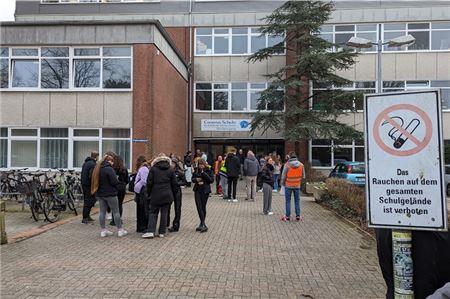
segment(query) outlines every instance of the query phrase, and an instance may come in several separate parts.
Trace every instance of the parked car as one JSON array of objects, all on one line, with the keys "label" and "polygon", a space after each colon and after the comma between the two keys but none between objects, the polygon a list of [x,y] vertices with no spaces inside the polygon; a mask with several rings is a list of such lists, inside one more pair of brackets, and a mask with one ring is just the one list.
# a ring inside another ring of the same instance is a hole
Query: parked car
[{"label": "parked car", "polygon": [[361,187],[365,186],[365,162],[339,162],[335,167],[330,173],[329,177],[336,177],[344,179],[356,185]]},{"label": "parked car", "polygon": [[445,165],[445,171],[444,178],[446,189],[447,196],[450,196],[450,163],[449,165]]}]

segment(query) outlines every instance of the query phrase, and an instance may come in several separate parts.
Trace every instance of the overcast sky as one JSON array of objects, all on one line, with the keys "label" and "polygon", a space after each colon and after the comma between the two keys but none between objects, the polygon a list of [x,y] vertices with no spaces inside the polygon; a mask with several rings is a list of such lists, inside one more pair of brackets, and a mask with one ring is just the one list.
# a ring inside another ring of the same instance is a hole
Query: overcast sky
[{"label": "overcast sky", "polygon": [[0,21],[14,21],[15,1],[16,0],[0,0],[1,2],[0,17]]}]

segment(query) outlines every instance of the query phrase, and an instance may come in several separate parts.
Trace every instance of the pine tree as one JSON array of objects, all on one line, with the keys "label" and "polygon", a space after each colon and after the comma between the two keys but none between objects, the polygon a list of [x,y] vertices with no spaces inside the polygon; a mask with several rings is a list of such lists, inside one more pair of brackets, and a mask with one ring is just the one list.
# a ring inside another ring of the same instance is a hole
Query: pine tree
[{"label": "pine tree", "polygon": [[[260,28],[261,34],[267,34],[271,36],[283,36],[282,40],[276,44],[260,50],[248,58],[248,62],[262,61],[280,53],[286,52],[293,61],[288,61],[286,65],[276,72],[267,76],[270,83],[267,89],[261,92],[258,102],[257,111],[252,118],[252,133],[259,129],[264,132],[270,129],[284,133],[285,140],[296,143],[297,149],[299,140],[322,138],[322,139],[345,140],[357,139],[362,137],[361,133],[356,130],[352,126],[339,122],[339,117],[345,114],[343,110],[349,110],[355,97],[361,97],[361,92],[343,91],[340,87],[353,83],[335,73],[338,71],[348,69],[354,64],[357,53],[326,41],[319,36],[320,28],[329,18],[334,8],[333,2],[315,1],[287,1],[270,15],[264,18],[266,25]],[[319,85],[329,87],[324,90],[315,91],[310,97],[310,82]],[[310,106],[311,99],[314,99],[314,109]],[[283,113],[279,107],[287,107]],[[337,50],[332,52],[334,46]]]}]

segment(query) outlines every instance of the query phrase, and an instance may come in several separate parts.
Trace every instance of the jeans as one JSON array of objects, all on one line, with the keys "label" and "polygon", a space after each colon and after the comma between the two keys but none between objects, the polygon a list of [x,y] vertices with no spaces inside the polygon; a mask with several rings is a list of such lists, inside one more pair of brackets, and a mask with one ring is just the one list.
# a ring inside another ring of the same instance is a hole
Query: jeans
[{"label": "jeans", "polygon": [[257,176],[246,176],[246,181],[247,199],[250,200],[255,200],[256,196],[256,192]]},{"label": "jeans", "polygon": [[170,207],[170,204],[166,205],[160,206],[150,206],[149,211],[149,220],[147,230],[147,232],[151,233],[155,233],[157,224],[158,214],[161,213],[159,230],[159,234],[162,235],[166,233],[167,219],[168,211]]},{"label": "jeans", "polygon": [[285,202],[286,216],[290,217],[291,211],[291,193],[295,194],[294,195],[294,199],[295,209],[296,216],[300,216],[300,188],[297,188],[285,187]]},{"label": "jeans", "polygon": [[266,214],[272,211],[271,205],[272,203],[272,186],[266,183],[263,183],[263,213]]},{"label": "jeans", "polygon": [[195,202],[199,218],[200,218],[200,225],[205,225],[206,211],[206,205],[209,197],[209,193],[207,193],[195,192],[194,197],[195,195]]},{"label": "jeans", "polygon": [[273,177],[274,181],[274,185],[273,190],[278,190],[279,186],[278,182],[279,174],[274,174]]},{"label": "jeans", "polygon": [[220,184],[222,187],[223,199],[229,198],[228,197],[228,180],[226,176],[220,175]]},{"label": "jeans", "polygon": [[228,198],[235,199],[236,199],[236,193],[238,177],[228,177]]},{"label": "jeans", "polygon": [[100,206],[100,212],[99,219],[100,225],[102,229],[105,229],[105,218],[108,206],[112,209],[113,219],[118,229],[122,229],[122,223],[119,211],[118,200],[117,196],[107,197],[99,197],[98,195],[97,199],[98,198]]},{"label": "jeans", "polygon": [[95,196],[90,193],[90,188],[83,188],[84,200],[83,210],[82,215],[83,213],[83,219],[85,219],[89,218],[91,209],[93,208],[96,202]]}]

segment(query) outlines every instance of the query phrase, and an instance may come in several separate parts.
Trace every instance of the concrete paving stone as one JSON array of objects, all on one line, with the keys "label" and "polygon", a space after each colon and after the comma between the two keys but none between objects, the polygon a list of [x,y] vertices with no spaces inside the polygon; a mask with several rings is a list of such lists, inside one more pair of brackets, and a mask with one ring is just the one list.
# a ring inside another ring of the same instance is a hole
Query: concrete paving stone
[{"label": "concrete paving stone", "polygon": [[124,226],[130,234],[122,239],[115,236],[99,238],[98,215],[94,225],[82,225],[78,219],[26,240],[1,246],[1,298],[153,298],[302,298],[302,294],[316,298],[384,298],[385,287],[378,265],[375,242],[350,225],[315,203],[309,197],[302,197],[302,212],[305,219],[301,224],[294,221],[284,223],[279,220],[283,213],[284,199],[274,193],[273,208],[275,216],[261,216],[262,196],[259,192],[255,203],[242,200],[245,196],[242,189],[238,193],[239,203],[228,203],[215,196],[210,197],[207,208],[207,224],[210,230],[203,235],[194,231],[199,222],[191,190],[184,189],[181,228],[178,233],[168,233],[164,239],[143,240],[140,234],[135,233],[135,207],[133,201],[124,205]]}]

